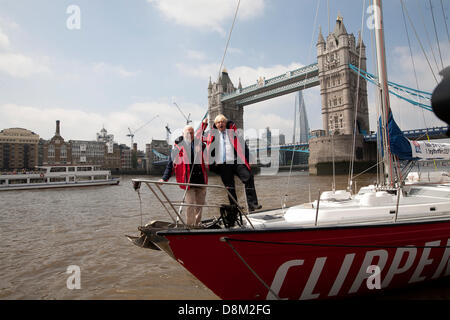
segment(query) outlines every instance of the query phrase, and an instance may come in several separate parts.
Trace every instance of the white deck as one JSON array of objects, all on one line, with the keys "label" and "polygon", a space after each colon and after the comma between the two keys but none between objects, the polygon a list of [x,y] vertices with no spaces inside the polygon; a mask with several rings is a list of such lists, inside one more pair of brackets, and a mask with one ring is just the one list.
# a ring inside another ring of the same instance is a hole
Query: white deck
[{"label": "white deck", "polygon": [[434,186],[411,185],[404,187],[399,199],[398,211],[396,215],[397,205],[397,195],[382,191],[376,191],[370,187],[363,188],[357,195],[351,196],[347,193],[347,197],[343,196],[344,192],[330,192],[322,194],[318,211],[317,209],[318,201],[288,208],[248,215],[255,228],[305,227],[343,225],[351,225],[385,223],[413,221],[431,221],[437,219],[450,219],[450,184]]}]

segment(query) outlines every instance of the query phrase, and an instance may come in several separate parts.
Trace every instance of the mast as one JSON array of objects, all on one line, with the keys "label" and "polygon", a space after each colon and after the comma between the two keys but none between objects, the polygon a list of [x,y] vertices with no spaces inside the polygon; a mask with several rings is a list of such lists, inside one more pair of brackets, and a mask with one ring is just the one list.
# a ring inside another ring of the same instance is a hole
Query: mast
[{"label": "mast", "polygon": [[387,124],[390,111],[390,106],[387,73],[384,34],[382,4],[382,0],[373,0],[375,23],[375,33],[376,43],[377,61],[380,96],[381,108],[381,131],[382,136],[383,152],[384,174],[387,180],[387,185],[393,186],[394,182],[393,179],[394,175],[393,173],[392,158],[390,148]]}]

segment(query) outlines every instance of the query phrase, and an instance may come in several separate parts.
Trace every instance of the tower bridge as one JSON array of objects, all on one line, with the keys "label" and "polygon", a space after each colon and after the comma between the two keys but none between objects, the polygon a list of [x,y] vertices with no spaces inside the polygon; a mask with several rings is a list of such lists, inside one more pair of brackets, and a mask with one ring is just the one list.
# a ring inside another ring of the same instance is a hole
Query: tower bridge
[{"label": "tower bridge", "polygon": [[[219,113],[234,121],[238,128],[244,129],[243,114],[245,106],[320,85],[323,134],[310,139],[308,144],[309,156],[309,168],[310,174],[325,174],[329,173],[334,161],[337,173],[348,171],[348,164],[354,151],[355,157],[355,171],[368,169],[376,162],[376,136],[369,134],[369,119],[367,91],[367,81],[363,78],[358,79],[358,74],[351,69],[350,65],[358,65],[362,71],[366,71],[366,49],[359,33],[357,42],[354,35],[347,32],[342,17],[338,16],[334,30],[325,38],[320,30],[316,45],[317,53],[317,62],[269,79],[261,78],[254,84],[243,88],[240,80],[237,89],[233,84],[226,70],[223,70],[216,82],[209,81],[208,90],[208,107],[210,124]],[[430,138],[441,136],[445,129],[429,132]],[[280,147],[280,153],[293,153],[292,146]],[[422,135],[426,129],[422,131],[408,132],[407,136],[411,138],[415,135]],[[357,137],[353,140],[353,134],[355,127],[355,117]],[[304,145],[300,148],[305,149]]]},{"label": "tower bridge", "polygon": [[319,71],[317,62],[310,65],[294,70],[267,80],[260,78],[258,83],[244,88],[238,88],[233,92],[223,94],[220,98],[220,102],[223,104],[228,104],[233,103],[242,107],[248,105],[263,101],[294,92],[317,86],[320,84],[318,75]]},{"label": "tower bridge", "polygon": [[[317,50],[317,62],[270,79],[260,78],[256,84],[243,88],[240,81],[237,88],[233,85],[227,71],[223,70],[216,82],[209,82],[208,89],[208,106],[210,125],[216,116],[221,113],[235,122],[238,128],[244,128],[243,117],[244,107],[248,105],[316,86],[320,86],[322,118],[325,136],[311,139],[309,143],[309,160],[310,174],[320,174],[317,164],[330,165],[331,153],[331,142],[330,135],[339,136],[334,142],[335,151],[333,157],[338,162],[348,162],[353,140],[356,98],[358,97],[358,110],[356,115],[359,132],[369,132],[369,124],[366,81],[362,78],[359,82],[359,91],[357,92],[357,77],[348,64],[359,65],[361,70],[366,70],[366,57],[365,46],[362,41],[356,40],[354,35],[348,33],[344,25],[342,17],[338,16],[334,30],[325,39],[320,30],[316,46]],[[368,152],[356,152],[362,156],[356,160],[370,165],[376,160],[376,153]],[[357,150],[376,149],[376,144],[367,145],[362,135],[356,140]]]}]

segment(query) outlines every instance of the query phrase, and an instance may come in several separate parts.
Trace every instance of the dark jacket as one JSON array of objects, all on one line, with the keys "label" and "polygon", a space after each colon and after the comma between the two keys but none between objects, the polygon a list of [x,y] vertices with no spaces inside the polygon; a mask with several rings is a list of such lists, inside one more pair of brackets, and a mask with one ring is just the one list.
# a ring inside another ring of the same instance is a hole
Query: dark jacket
[{"label": "dark jacket", "polygon": [[[207,184],[207,176],[206,169],[203,162],[203,158],[202,154],[195,155],[194,148],[194,142],[188,143],[184,140],[183,136],[181,136],[175,140],[175,144],[162,178],[164,181],[168,181],[174,172],[177,178],[177,182],[182,183]],[[206,147],[202,142],[202,150]]]}]

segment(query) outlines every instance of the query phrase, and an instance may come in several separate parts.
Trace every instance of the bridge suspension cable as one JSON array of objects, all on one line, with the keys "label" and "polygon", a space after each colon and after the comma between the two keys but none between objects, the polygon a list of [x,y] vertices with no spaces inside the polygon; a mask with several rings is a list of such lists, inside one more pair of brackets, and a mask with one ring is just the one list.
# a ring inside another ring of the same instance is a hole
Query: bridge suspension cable
[{"label": "bridge suspension cable", "polygon": [[[416,97],[419,97],[426,100],[431,100],[431,93],[415,89],[405,86],[389,81],[388,84],[392,89],[403,92]],[[362,77],[371,83],[378,86],[378,82],[377,77],[358,68],[350,64],[350,68],[354,71],[360,73],[361,78]],[[410,99],[403,96],[397,93],[392,90],[389,90],[390,93],[412,104],[420,107],[428,111],[432,111],[431,105],[424,104]]]}]

